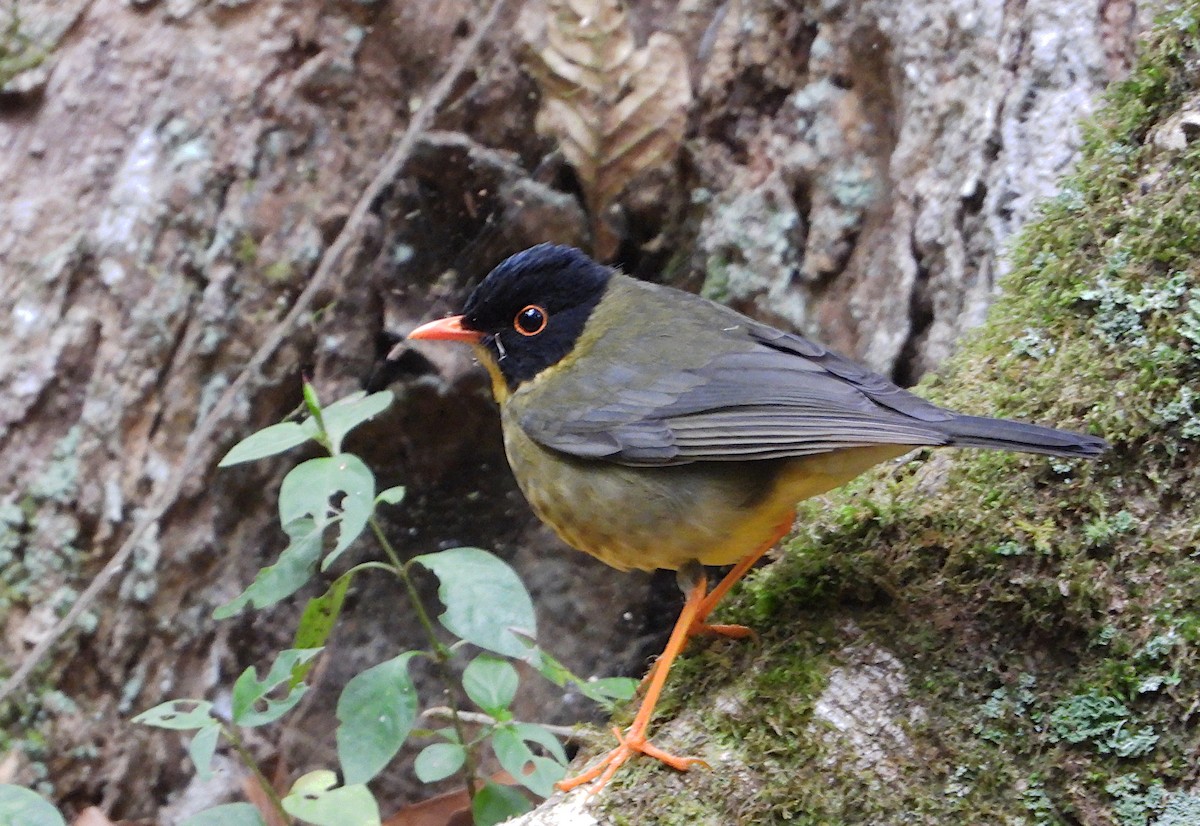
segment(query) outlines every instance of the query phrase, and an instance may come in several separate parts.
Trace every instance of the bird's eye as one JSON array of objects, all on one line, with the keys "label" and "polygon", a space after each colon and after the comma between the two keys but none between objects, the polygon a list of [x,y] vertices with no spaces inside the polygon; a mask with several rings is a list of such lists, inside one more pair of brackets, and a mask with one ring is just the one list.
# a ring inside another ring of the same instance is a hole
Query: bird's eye
[{"label": "bird's eye", "polygon": [[542,332],[546,327],[548,320],[548,315],[542,307],[530,304],[523,308],[516,316],[514,320],[514,327],[516,331],[526,336],[533,336]]}]

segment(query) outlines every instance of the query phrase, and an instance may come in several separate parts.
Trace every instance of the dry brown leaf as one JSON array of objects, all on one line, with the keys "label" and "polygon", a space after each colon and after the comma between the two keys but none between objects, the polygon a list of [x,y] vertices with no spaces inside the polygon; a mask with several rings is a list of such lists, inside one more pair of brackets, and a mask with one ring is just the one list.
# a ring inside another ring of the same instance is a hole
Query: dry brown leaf
[{"label": "dry brown leaf", "polygon": [[660,32],[651,35],[645,47],[638,50],[624,8],[619,0],[548,0],[544,13],[526,13],[522,22],[527,48],[526,66],[540,88],[542,100],[536,123],[537,132],[555,137],[583,187],[592,224],[594,252],[598,258],[608,259],[615,253],[619,239],[606,219],[606,212],[637,175],[671,161],[681,147],[692,97],[685,55],[677,37]]},{"label": "dry brown leaf", "polygon": [[[470,798],[465,789],[445,793],[405,807],[384,821],[382,826],[472,826],[473,821]],[[491,781],[512,787],[516,781],[504,770],[491,775]],[[520,789],[533,803],[537,802],[526,789]]]},{"label": "dry brown leaf", "polygon": [[382,826],[451,826],[460,822],[469,825],[471,821],[471,801],[465,789],[446,793],[405,807],[384,821]]}]

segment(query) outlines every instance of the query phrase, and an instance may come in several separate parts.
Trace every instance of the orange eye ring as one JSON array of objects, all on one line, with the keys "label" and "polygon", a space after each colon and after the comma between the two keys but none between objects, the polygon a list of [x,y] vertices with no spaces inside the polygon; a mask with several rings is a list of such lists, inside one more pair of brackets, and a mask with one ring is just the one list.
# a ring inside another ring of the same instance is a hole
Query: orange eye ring
[{"label": "orange eye ring", "polygon": [[513,327],[520,334],[526,336],[534,336],[540,334],[548,324],[548,313],[539,305],[531,304],[524,307],[514,318]]}]

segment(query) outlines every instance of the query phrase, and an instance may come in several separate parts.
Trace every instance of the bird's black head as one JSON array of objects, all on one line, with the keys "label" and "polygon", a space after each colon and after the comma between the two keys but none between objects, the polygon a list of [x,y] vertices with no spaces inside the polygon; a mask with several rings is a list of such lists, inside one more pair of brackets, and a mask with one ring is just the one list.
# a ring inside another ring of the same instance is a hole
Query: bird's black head
[{"label": "bird's black head", "polygon": [[613,272],[573,247],[549,244],[541,244],[511,256],[494,268],[469,296],[462,315],[462,328],[482,334],[481,344],[491,352],[510,390],[563,359],[575,346],[592,312],[603,296]]}]

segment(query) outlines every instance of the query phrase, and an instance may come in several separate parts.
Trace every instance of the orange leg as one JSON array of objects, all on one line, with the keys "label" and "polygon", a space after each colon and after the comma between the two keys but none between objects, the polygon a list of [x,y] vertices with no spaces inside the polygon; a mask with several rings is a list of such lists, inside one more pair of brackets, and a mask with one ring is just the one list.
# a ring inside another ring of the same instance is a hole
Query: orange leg
[{"label": "orange leg", "polygon": [[[711,592],[706,593],[707,579],[701,570],[689,592],[683,608],[664,650],[643,680],[642,686],[647,686],[646,694],[632,725],[624,735],[616,728],[612,729],[619,745],[606,754],[597,764],[575,777],[563,780],[556,784],[561,791],[569,791],[598,778],[591,792],[596,794],[630,757],[638,753],[653,757],[680,771],[685,771],[693,764],[708,765],[698,758],[676,756],[659,749],[647,740],[645,732],[674,660],[692,635],[699,633],[712,633],[737,638],[745,638],[753,633],[751,629],[738,625],[710,625],[704,622],[723,597],[754,565],[767,552],[791,529],[795,516],[794,512],[778,526],[770,539],[740,561]],[[691,572],[680,570],[681,580]]]},{"label": "orange leg", "polygon": [[705,621],[720,601],[739,580],[781,539],[791,530],[795,517],[794,510],[786,519],[778,525],[771,538],[735,565],[713,590],[705,597],[698,608],[695,622],[690,630],[689,634],[710,633],[740,639],[750,636],[753,632],[748,627],[737,625],[709,625]]},{"label": "orange leg", "polygon": [[698,758],[675,756],[660,749],[647,741],[646,731],[654,709],[665,683],[671,665],[685,644],[705,595],[707,586],[706,577],[701,573],[689,591],[684,607],[675,625],[666,647],[656,663],[646,695],[632,724],[624,734],[613,728],[619,744],[595,765],[575,777],[561,781],[556,785],[561,791],[569,791],[593,780],[599,778],[591,791],[594,795],[613,777],[618,769],[632,756],[639,753],[655,758],[680,771],[684,771],[694,764],[708,765]]},{"label": "orange leg", "polygon": [[[705,620],[731,588],[750,570],[759,559],[790,531],[795,517],[794,511],[785,521],[781,522],[770,539],[734,566],[711,592],[707,594],[698,607],[695,618],[688,630],[687,635],[706,634],[713,634],[736,639],[743,639],[753,635],[752,629],[742,625],[707,624]],[[647,685],[657,674],[660,658],[651,667],[639,686],[639,691]]]}]

